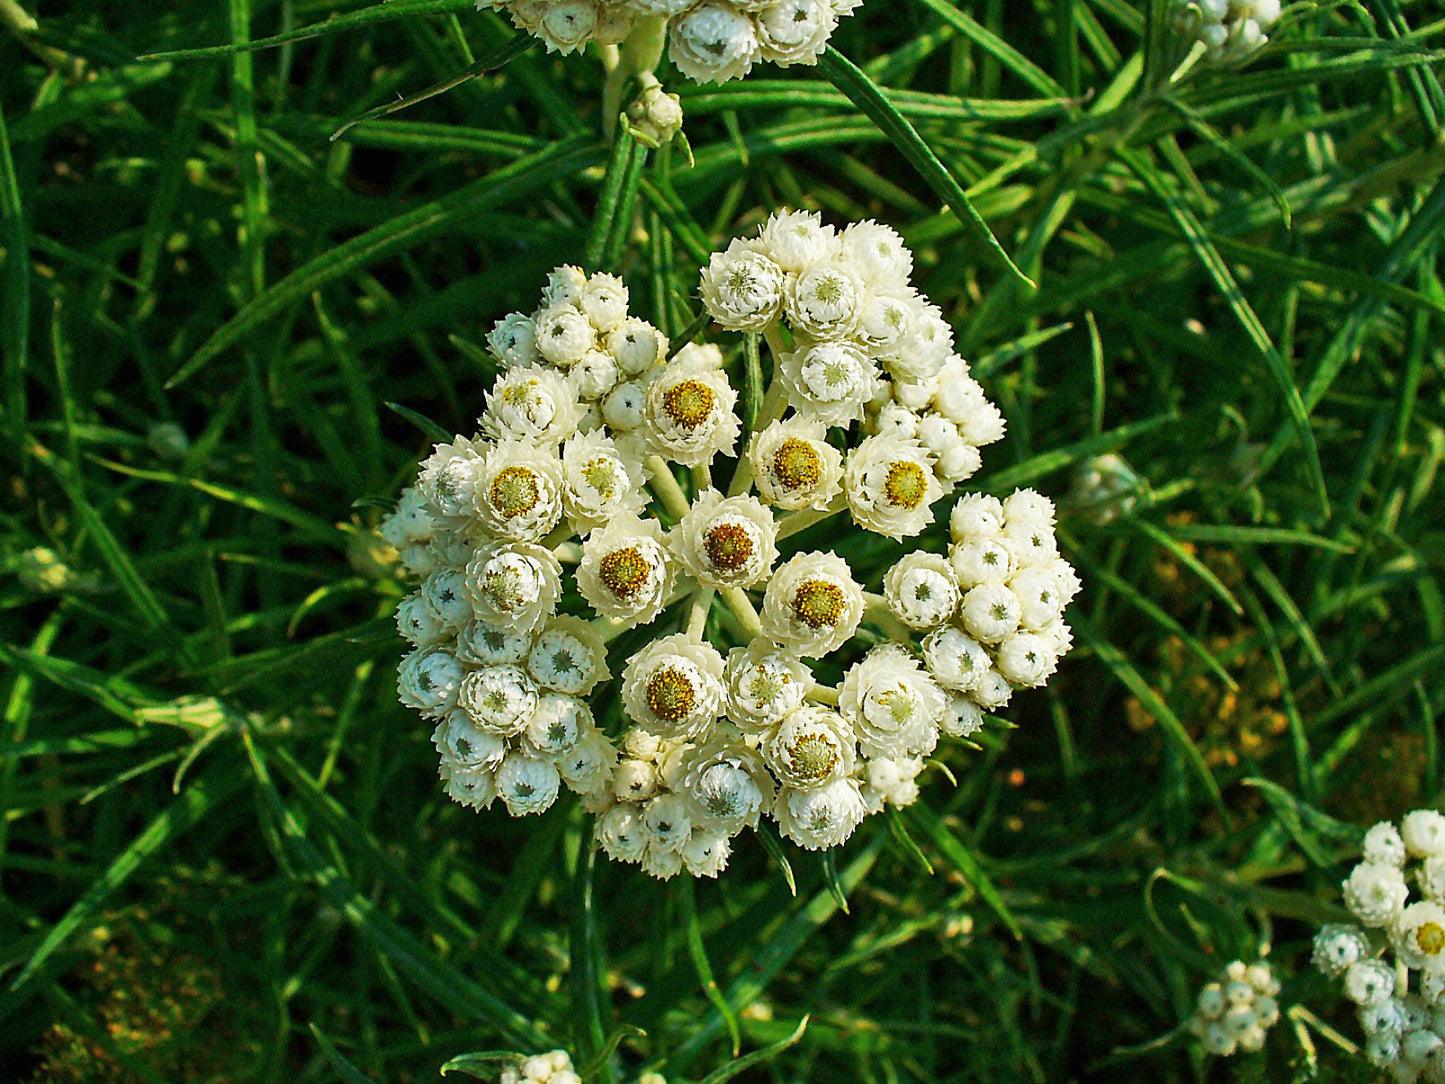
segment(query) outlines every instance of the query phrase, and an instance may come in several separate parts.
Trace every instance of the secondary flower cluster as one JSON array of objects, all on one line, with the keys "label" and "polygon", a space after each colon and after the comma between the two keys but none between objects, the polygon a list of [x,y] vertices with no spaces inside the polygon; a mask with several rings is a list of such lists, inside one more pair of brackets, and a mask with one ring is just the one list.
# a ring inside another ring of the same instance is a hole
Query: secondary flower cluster
[{"label": "secondary flower cluster", "polygon": [[520,1060],[517,1064],[503,1069],[497,1084],[581,1084],[581,1078],[576,1071],[570,1056],[565,1050],[557,1049],[544,1054],[530,1056]]},{"label": "secondary flower cluster", "polygon": [[478,8],[504,9],[517,27],[543,40],[550,52],[573,53],[590,42],[618,45],[648,20],[668,24],[668,57],[685,76],[699,82],[723,82],[746,75],[756,61],[769,61],[781,66],[815,63],[841,17],[852,13],[863,0],[477,0]]},{"label": "secondary flower cluster", "polygon": [[[908,283],[912,258],[895,232],[870,222],[837,233],[810,214],[775,215],[758,238],[717,255],[703,275],[703,299],[729,326],[763,331],[773,355],[772,379],[726,494],[711,484],[714,461],[739,454],[738,391],[718,347],[692,342],[671,353],[665,335],[629,313],[629,292],[618,278],[561,267],[551,274],[538,310],[500,319],[487,340],[501,367],[474,435],[437,445],[381,531],[422,585],[397,608],[397,627],[416,649],[399,666],[399,698],[431,720],[448,794],[477,809],[499,798],[513,816],[545,811],[565,784],[597,818],[596,835],[606,854],[658,876],[716,876],[728,862],[733,837],[769,816],[792,842],[814,850],[842,844],[867,815],[917,799],[916,779],[942,735],[968,735],[1018,687],[1041,685],[1071,642],[1060,612],[1079,584],[1054,544],[1052,504],[1032,491],[959,501],[948,556],[909,554],[886,574],[883,595],[869,594],[837,552],[788,548],[788,537],[833,514],[894,539],[917,534],[933,520],[932,504],[978,466],[978,446],[1002,435],[1002,420],[953,350],[948,324]],[[630,728],[612,739],[599,728],[586,699],[611,678]],[[610,641],[643,625],[652,637],[616,665],[607,659]],[[813,667],[831,657],[844,673],[837,687],[819,684]],[[735,645],[721,650],[702,636],[709,628]],[[865,622],[872,649],[854,646]]]},{"label": "secondary flower cluster", "polygon": [[[1368,1038],[1364,1052],[1372,1063],[1404,1084],[1422,1079],[1445,1080],[1445,908],[1445,817],[1435,810],[1419,810],[1406,814],[1398,828],[1391,822],[1378,822],[1365,836],[1362,859],[1341,886],[1345,903],[1360,924],[1325,924],[1314,939],[1314,964],[1328,976],[1341,979],[1345,995],[1358,1006],[1358,1016]],[[1411,883],[1422,898],[1411,900]]]},{"label": "secondary flower cluster", "polygon": [[1276,999],[1281,987],[1267,962],[1248,964],[1237,960],[1228,964],[1218,979],[1205,985],[1198,994],[1194,1013],[1188,1022],[1188,1029],[1200,1039],[1208,1052],[1222,1056],[1232,1055],[1238,1050],[1252,1052],[1262,1049],[1268,1029],[1278,1021],[1280,1013]]},{"label": "secondary flower cluster", "polygon": [[1175,25],[1178,33],[1201,42],[1207,49],[1207,58],[1214,63],[1240,63],[1247,59],[1268,41],[1267,32],[1281,15],[1281,0],[1180,0],[1175,9]]}]

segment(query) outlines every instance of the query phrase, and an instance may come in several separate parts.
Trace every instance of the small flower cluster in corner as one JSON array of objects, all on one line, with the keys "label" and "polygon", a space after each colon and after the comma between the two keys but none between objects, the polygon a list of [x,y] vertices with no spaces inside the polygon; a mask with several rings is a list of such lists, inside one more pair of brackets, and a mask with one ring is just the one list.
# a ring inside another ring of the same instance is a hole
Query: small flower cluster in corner
[{"label": "small flower cluster in corner", "polygon": [[667,26],[669,58],[686,77],[702,83],[721,83],[746,75],[757,61],[765,61],[784,66],[816,63],[840,17],[851,14],[863,0],[477,0],[477,8],[504,9],[518,28],[541,39],[550,51],[572,53],[592,41],[602,45],[619,45],[640,29],[646,34],[649,22]]},{"label": "small flower cluster in corner", "polygon": [[1235,64],[1244,62],[1268,42],[1267,32],[1281,16],[1281,0],[1177,0],[1174,17],[1176,32],[1183,37],[1196,40],[1206,48],[1206,60],[1218,64]]},{"label": "small flower cluster in corner", "polygon": [[1278,1021],[1280,1015],[1277,999],[1281,987],[1267,962],[1261,961],[1251,964],[1236,960],[1227,965],[1218,978],[1202,987],[1196,999],[1195,1012],[1188,1022],[1189,1031],[1199,1038],[1208,1053],[1228,1057],[1237,1051],[1254,1052],[1263,1049],[1267,1030]]},{"label": "small flower cluster in corner", "polygon": [[[1374,825],[1365,836],[1362,859],[1342,884],[1344,902],[1360,924],[1331,923],[1322,927],[1314,939],[1314,963],[1326,975],[1341,981],[1345,995],[1357,1005],[1359,1021],[1367,1036],[1365,1052],[1370,1061],[1402,1084],[1445,1080],[1445,815],[1424,808],[1407,814],[1399,826],[1387,821]],[[1420,897],[1411,900],[1412,885]]]},{"label": "small flower cluster in corner", "polygon": [[[479,809],[499,798],[513,816],[543,812],[566,786],[597,816],[596,836],[606,854],[657,876],[715,876],[726,866],[734,837],[768,817],[797,845],[818,850],[842,844],[868,815],[917,799],[917,777],[942,736],[968,736],[1018,688],[1042,685],[1072,641],[1061,612],[1080,584],[1054,542],[1052,503],[1031,491],[958,500],[948,554],[909,553],[885,574],[882,594],[867,592],[845,557],[789,541],[830,516],[895,540],[917,535],[934,521],[933,504],[981,465],[979,447],[1002,437],[1004,420],[953,350],[950,325],[910,284],[912,257],[894,230],[870,221],[836,231],[812,214],[785,211],[711,259],[700,282],[703,302],[720,325],[755,336],[732,371],[718,346],[694,342],[673,351],[661,331],[629,313],[629,292],[617,277],[562,267],[552,273],[538,310],[498,320],[487,341],[501,368],[474,435],[437,445],[382,530],[420,586],[396,611],[399,630],[415,647],[399,667],[400,700],[431,720],[448,794]],[[615,736],[600,729],[586,698],[610,688],[631,725]],[[624,659],[609,660],[609,646],[620,634],[646,626],[650,639]],[[838,686],[819,683],[814,667],[831,658],[844,675]],[[736,458],[726,489],[715,486],[711,471],[719,457]],[[743,387],[754,424],[746,435],[737,409]]]}]

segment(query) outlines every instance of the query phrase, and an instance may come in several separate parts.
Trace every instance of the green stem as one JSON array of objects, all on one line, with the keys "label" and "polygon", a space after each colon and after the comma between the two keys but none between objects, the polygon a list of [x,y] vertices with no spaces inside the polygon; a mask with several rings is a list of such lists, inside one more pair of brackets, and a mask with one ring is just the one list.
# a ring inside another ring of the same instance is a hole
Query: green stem
[{"label": "green stem", "polygon": [[666,17],[655,16],[637,20],[629,37],[619,46],[604,46],[601,51],[606,75],[602,99],[602,117],[605,136],[610,140],[614,137],[623,108],[623,95],[629,81],[636,76],[647,85],[644,73],[651,76],[660,61],[665,44]]},{"label": "green stem", "polygon": [[826,507],[822,509],[810,508],[792,512],[782,518],[778,524],[777,540],[781,540],[799,532],[842,512],[846,509],[846,503],[842,497],[838,497]]},{"label": "green stem", "polygon": [[[775,374],[758,412],[755,431],[760,431],[782,416],[787,407],[786,390],[775,369]],[[745,437],[739,458],[728,488],[728,497],[742,495],[750,490],[753,480],[753,466],[746,449],[746,442],[751,438],[751,433]]]},{"label": "green stem", "polygon": [[836,707],[839,703],[839,692],[837,688],[820,684],[815,681],[807,693],[807,699],[827,704]]},{"label": "green stem", "polygon": [[696,642],[702,643],[707,618],[711,610],[712,604],[716,594],[716,589],[712,587],[703,587],[698,590],[692,598],[688,624],[686,631],[689,639]]},{"label": "green stem", "polygon": [[864,596],[866,604],[865,619],[879,626],[889,638],[908,644],[914,640],[916,633],[895,616],[883,595],[865,591]]},{"label": "green stem", "polygon": [[691,505],[690,500],[681,488],[672,472],[670,464],[659,455],[654,454],[647,456],[647,465],[653,475],[647,484],[653,493],[672,517],[678,521],[689,512]]},{"label": "green stem", "polygon": [[757,612],[743,590],[735,587],[720,588],[718,593],[749,639],[753,638],[761,634],[761,625]]}]

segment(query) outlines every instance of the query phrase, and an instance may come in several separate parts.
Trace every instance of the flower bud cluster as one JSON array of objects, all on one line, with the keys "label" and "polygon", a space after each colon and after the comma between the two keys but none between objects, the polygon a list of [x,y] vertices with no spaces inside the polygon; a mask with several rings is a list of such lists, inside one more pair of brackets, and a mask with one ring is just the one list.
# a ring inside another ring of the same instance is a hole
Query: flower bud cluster
[{"label": "flower bud cluster", "polygon": [[1280,985],[1267,962],[1248,964],[1237,960],[1230,963],[1216,981],[1206,984],[1198,994],[1194,1013],[1188,1021],[1189,1031],[1199,1038],[1209,1053],[1228,1057],[1237,1051],[1254,1052],[1263,1049],[1267,1030],[1277,1022],[1280,1014],[1277,1001]]},{"label": "flower bud cluster", "polygon": [[547,1053],[523,1058],[517,1064],[505,1068],[499,1077],[498,1084],[582,1084],[582,1079],[575,1069],[569,1054],[565,1050],[557,1049]]},{"label": "flower bud cluster", "polygon": [[1057,552],[1053,503],[1033,490],[1019,490],[1002,501],[989,495],[966,494],[956,502],[950,518],[952,541],[947,557],[921,552],[908,554],[885,574],[884,591],[890,609],[905,624],[924,633],[922,652],[930,674],[950,695],[946,733],[966,736],[981,725],[982,713],[1006,706],[1014,689],[1042,686],[1072,645],[1072,632],[1061,614],[1081,586],[1073,567]]},{"label": "flower bud cluster", "polygon": [[1334,923],[1324,925],[1314,939],[1314,964],[1328,976],[1340,980],[1345,996],[1357,1005],[1359,1021],[1366,1034],[1365,1054],[1372,1063],[1403,1084],[1419,1080],[1445,1081],[1445,815],[1424,808],[1406,814],[1399,826],[1387,821],[1376,824],[1365,834],[1362,858],[1342,884],[1343,901],[1360,924]]},{"label": "flower bud cluster", "polygon": [[[942,378],[961,366],[942,316],[907,285],[912,257],[893,231],[870,222],[837,233],[809,215],[777,215],[754,249],[731,248],[704,273],[703,296],[740,312],[769,289],[777,294],[743,322],[790,341],[774,351],[770,387],[741,457],[737,391],[720,348],[694,341],[669,356],[666,336],[628,312],[627,287],[615,277],[562,266],[551,274],[539,309],[499,320],[487,340],[500,368],[474,435],[436,445],[380,531],[420,586],[397,607],[397,628],[415,649],[399,665],[398,697],[433,723],[446,793],[474,809],[499,799],[514,817],[546,810],[566,785],[596,817],[602,850],[655,876],[716,876],[728,862],[733,837],[769,816],[786,838],[809,850],[841,845],[868,815],[917,800],[917,777],[942,736],[969,734],[1018,687],[1042,684],[1070,642],[1060,611],[1079,585],[1053,543],[1052,504],[1028,490],[1001,501],[966,496],[949,557],[911,554],[886,576],[886,598],[868,594],[843,556],[786,543],[802,527],[833,514],[895,538],[921,532],[950,479],[948,448],[977,446],[1002,434],[1001,418],[966,374]],[[845,410],[823,396],[831,361],[814,374],[800,354],[840,350],[862,373]],[[613,743],[596,722],[587,698],[605,688],[631,727]],[[628,657],[609,661],[608,644],[624,631],[657,623],[657,631]],[[738,456],[727,493],[710,484],[718,456]],[[866,332],[868,305],[881,297],[900,315]],[[836,688],[818,684],[813,666],[833,657],[845,676]],[[854,639],[866,623],[874,646],[864,654]]]},{"label": "flower bud cluster", "polygon": [[746,75],[755,62],[766,61],[782,66],[815,64],[841,17],[852,13],[863,0],[477,0],[477,7],[505,10],[516,27],[543,40],[549,50],[566,54],[579,50],[589,42],[619,45],[649,20],[665,20],[668,28],[668,56],[686,77],[702,83],[720,83]]},{"label": "flower bud cluster", "polygon": [[1231,64],[1242,63],[1269,41],[1266,33],[1281,15],[1281,0],[1179,0],[1175,8],[1174,19],[1176,32],[1183,37],[1195,39],[1205,46],[1207,59],[1214,63]]}]

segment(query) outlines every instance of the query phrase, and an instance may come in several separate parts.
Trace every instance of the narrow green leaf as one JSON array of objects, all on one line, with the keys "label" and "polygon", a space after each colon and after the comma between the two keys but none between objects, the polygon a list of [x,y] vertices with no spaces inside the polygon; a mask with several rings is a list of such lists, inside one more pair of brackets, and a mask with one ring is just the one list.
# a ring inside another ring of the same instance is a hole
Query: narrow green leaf
[{"label": "narrow green leaf", "polygon": [[1309,476],[1324,518],[1329,516],[1329,500],[1318,448],[1303,399],[1288,365],[1275,347],[1266,330],[1240,289],[1232,273],[1194,214],[1170,189],[1154,168],[1149,165],[1141,154],[1122,146],[1115,146],[1114,151],[1153,195],[1162,202],[1252,342],[1265,360],[1283,395],[1295,432],[1305,451]]},{"label": "narrow green leaf", "polygon": [[764,1048],[760,1049],[716,1069],[702,1080],[700,1084],[724,1084],[752,1067],[769,1060],[798,1042],[806,1030],[810,1017],[805,1014],[798,1026],[789,1036]]},{"label": "narrow green leaf", "polygon": [[1081,642],[1089,646],[1100,660],[1130,692],[1136,696],[1146,711],[1158,721],[1165,736],[1178,750],[1211,799],[1223,814],[1225,809],[1219,787],[1202,754],[1179,718],[1142,676],[1124,652],[1096,632],[1088,621],[1076,614],[1071,622]]},{"label": "narrow green leaf", "polygon": [[965,232],[982,244],[987,252],[1016,279],[1032,288],[1036,285],[1012,260],[969,200],[963,189],[911,124],[892,104],[877,85],[864,73],[834,49],[828,46],[819,60],[820,71],[857,106],[919,171],[923,178],[964,226]]},{"label": "narrow green leaf", "polygon": [[412,424],[418,429],[430,440],[436,443],[450,443],[456,435],[451,433],[444,427],[422,414],[398,403],[387,401],[383,404],[389,409]]},{"label": "narrow green leaf", "polygon": [[780,841],[767,826],[760,824],[755,830],[755,834],[771,858],[776,862],[792,896],[797,897],[797,886],[795,877],[789,861]]},{"label": "narrow green leaf", "polygon": [[385,0],[359,11],[347,14],[334,14],[326,20],[270,37],[227,45],[166,51],[141,55],[137,59],[144,62],[155,62],[215,57],[262,50],[372,25],[380,22],[428,14],[475,10],[475,0]]},{"label": "narrow green leaf", "polygon": [[678,898],[681,908],[690,956],[705,994],[724,1020],[731,1041],[732,1057],[737,1058],[741,1045],[741,1034],[736,1014],[716,982],[706,951],[698,918],[693,881],[691,877],[680,879]]},{"label": "narrow green leaf", "polygon": [[1260,791],[1282,826],[1314,865],[1326,868],[1334,864],[1335,860],[1326,847],[1326,843],[1349,847],[1352,852],[1359,847],[1364,834],[1357,826],[1340,821],[1306,803],[1275,783],[1261,778],[1247,778],[1240,782]]},{"label": "narrow green leaf", "polygon": [[496,1050],[466,1053],[450,1059],[438,1070],[443,1077],[450,1072],[460,1072],[475,1078],[494,1082],[498,1077],[497,1064],[515,1063],[521,1060],[523,1056],[514,1051]]},{"label": "narrow green leaf", "polygon": [[0,270],[0,354],[3,358],[5,427],[9,432],[13,451],[17,456],[22,445],[28,411],[26,385],[26,370],[28,358],[30,313],[30,260],[23,206],[3,109],[0,109],[0,250],[3,254]]},{"label": "narrow green leaf", "polygon": [[920,5],[934,12],[950,26],[1034,89],[1047,96],[1065,98],[1068,92],[1041,68],[1001,38],[946,0],[916,0]]},{"label": "narrow green leaf", "polygon": [[1018,922],[989,876],[968,848],[943,822],[925,802],[919,801],[904,809],[904,815],[942,854],[977,892],[1001,920],[1016,940],[1023,940],[1023,932]]},{"label": "narrow green leaf", "polygon": [[324,1056],[344,1084],[377,1084],[374,1080],[365,1074],[341,1054],[314,1022],[309,1022],[308,1027],[321,1049]]},{"label": "narrow green leaf", "polygon": [[576,136],[565,140],[376,227],[315,257],[247,303],[230,321],[214,333],[167,382],[168,389],[180,384],[258,327],[322,286],[347,276],[395,252],[405,250],[439,234],[480,208],[494,209],[507,201],[531,195],[541,185],[569,176],[599,163],[602,149],[592,136]]},{"label": "narrow green leaf", "polygon": [[584,268],[590,272],[602,270],[601,262],[618,213],[623,187],[628,181],[633,157],[641,150],[628,127],[623,126],[617,133],[600,190],[596,209],[584,251]]},{"label": "narrow green leaf", "polygon": [[850,914],[849,910],[846,893],[839,879],[836,863],[836,848],[828,848],[822,852],[821,861],[825,883],[839,909],[845,914]]}]

